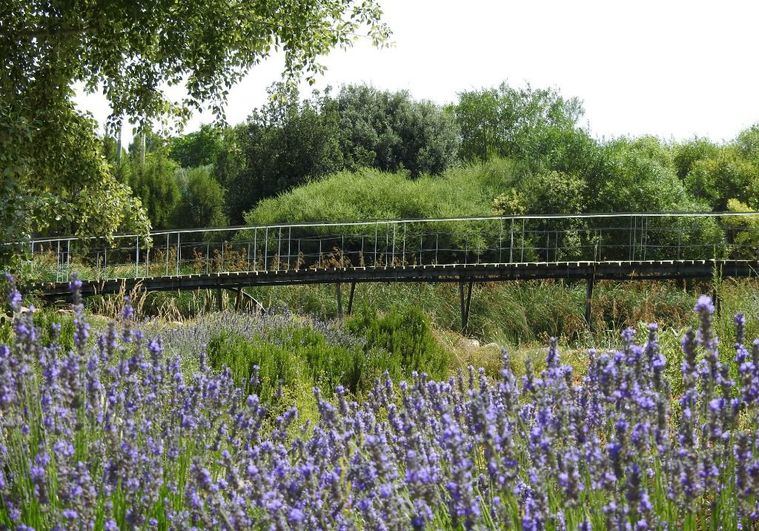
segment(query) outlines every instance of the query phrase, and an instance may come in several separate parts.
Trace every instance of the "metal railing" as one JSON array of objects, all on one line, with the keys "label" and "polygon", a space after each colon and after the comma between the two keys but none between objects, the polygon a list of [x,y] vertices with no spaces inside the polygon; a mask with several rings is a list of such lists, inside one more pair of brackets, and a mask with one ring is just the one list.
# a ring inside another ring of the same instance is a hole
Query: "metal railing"
[{"label": "metal railing", "polygon": [[756,260],[759,256],[759,213],[747,213],[656,213],[561,215],[385,220],[339,223],[329,222],[222,228],[207,228],[152,232],[149,236],[122,234],[111,239],[66,237],[33,239],[29,241],[1,244],[24,258],[22,276],[33,281],[67,281],[75,271],[83,281],[243,271],[286,271],[335,267],[392,267],[421,265],[587,261],[599,262],[704,259],[737,259]]}]

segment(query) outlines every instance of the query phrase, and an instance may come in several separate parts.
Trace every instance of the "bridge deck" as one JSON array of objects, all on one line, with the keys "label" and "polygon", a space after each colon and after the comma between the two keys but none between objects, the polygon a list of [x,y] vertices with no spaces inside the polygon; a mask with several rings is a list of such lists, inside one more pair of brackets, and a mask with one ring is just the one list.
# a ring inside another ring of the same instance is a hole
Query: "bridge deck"
[{"label": "bridge deck", "polygon": [[[595,262],[583,261],[561,262],[452,264],[440,265],[412,265],[388,267],[319,268],[259,271],[239,271],[218,273],[111,279],[100,281],[83,281],[82,295],[118,293],[121,289],[130,290],[137,286],[148,291],[165,291],[222,288],[229,289],[258,286],[321,284],[330,283],[397,282],[489,282],[515,280],[560,279],[629,280],[661,280],[695,278],[712,278],[716,272],[723,277],[759,277],[759,260],[661,260],[657,261],[629,261]],[[65,281],[28,284],[29,290],[47,298],[59,297],[68,294],[68,285]]]}]

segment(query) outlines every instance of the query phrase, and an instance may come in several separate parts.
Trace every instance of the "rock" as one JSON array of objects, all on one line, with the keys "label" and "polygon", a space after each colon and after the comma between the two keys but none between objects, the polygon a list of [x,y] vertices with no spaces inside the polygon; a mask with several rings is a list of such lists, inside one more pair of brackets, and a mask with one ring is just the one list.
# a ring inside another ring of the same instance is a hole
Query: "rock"
[{"label": "rock", "polygon": [[462,337],[458,340],[457,344],[458,348],[465,350],[472,350],[476,349],[480,347],[480,342],[476,339]]}]

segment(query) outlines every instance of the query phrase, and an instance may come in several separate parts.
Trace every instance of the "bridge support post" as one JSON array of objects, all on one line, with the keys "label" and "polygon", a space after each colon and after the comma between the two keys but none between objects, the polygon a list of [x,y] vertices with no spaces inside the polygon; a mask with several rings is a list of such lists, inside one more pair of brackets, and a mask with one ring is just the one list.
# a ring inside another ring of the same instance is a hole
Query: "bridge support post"
[{"label": "bridge support post", "polygon": [[462,278],[459,282],[460,308],[461,314],[461,326],[462,334],[466,333],[467,329],[470,310],[473,281],[465,282]]},{"label": "bridge support post", "polygon": [[721,287],[723,275],[722,267],[715,264],[712,275],[712,297],[713,303],[715,310],[715,314],[719,315],[721,311],[721,302],[720,297]]},{"label": "bridge support post", "polygon": [[220,285],[218,288],[217,286],[217,298],[218,310],[221,311],[223,310],[223,291]]},{"label": "bridge support post", "polygon": [[339,318],[343,318],[342,298],[341,287],[341,283],[339,282],[337,283],[336,284],[336,288],[337,310],[337,314]]},{"label": "bridge support post", "polygon": [[587,324],[591,331],[593,331],[592,315],[592,296],[594,287],[595,277],[595,270],[587,277],[586,289],[585,312],[585,319]]},{"label": "bridge support post", "polygon": [[350,316],[352,313],[354,297],[356,282],[351,282],[347,311],[347,314]]},{"label": "bridge support post", "polygon": [[238,313],[239,312],[241,308],[243,295],[242,293],[242,289],[241,287],[236,289],[236,296],[235,309]]}]

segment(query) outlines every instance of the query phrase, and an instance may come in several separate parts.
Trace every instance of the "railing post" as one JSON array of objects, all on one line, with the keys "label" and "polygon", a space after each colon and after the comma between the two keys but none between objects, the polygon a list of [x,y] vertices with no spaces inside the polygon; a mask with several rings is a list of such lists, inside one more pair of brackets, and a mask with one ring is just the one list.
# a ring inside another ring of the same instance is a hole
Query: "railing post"
[{"label": "railing post", "polygon": [[525,220],[526,219],[522,218],[522,227],[521,248],[521,255],[520,262],[523,263],[524,261],[525,239]]},{"label": "railing post", "polygon": [[210,255],[210,242],[207,242],[206,247],[206,249],[205,270],[206,274],[210,274],[210,264],[211,260]]},{"label": "railing post", "polygon": [[253,265],[254,271],[257,271],[257,228],[255,228],[254,231],[254,238],[253,249],[254,247],[253,256]]},{"label": "railing post", "polygon": [[169,262],[170,239],[170,235],[167,231],[166,236],[166,243],[165,264],[165,276],[168,276]]},{"label": "railing post", "polygon": [[377,256],[378,236],[378,229],[379,223],[375,223],[375,229],[374,250],[374,262],[373,266],[376,267],[377,265]]},{"label": "railing post", "polygon": [[225,270],[225,242],[222,238],[221,246],[220,265],[220,272],[224,272]]},{"label": "railing post", "polygon": [[177,245],[176,266],[176,275],[178,276],[180,271],[181,253],[181,233],[177,231]]},{"label": "railing post", "polygon": [[631,236],[632,243],[631,252],[631,261],[634,261],[636,256],[637,236],[637,216],[632,216],[632,224],[633,226]]},{"label": "railing post", "polygon": [[67,239],[67,254],[66,281],[70,280],[70,276],[71,272],[70,273],[71,263],[71,239]]},{"label": "railing post", "polygon": [[135,278],[139,277],[139,267],[140,253],[139,240],[139,236],[137,236],[136,239],[136,244],[135,265]]},{"label": "railing post", "polygon": [[585,319],[588,326],[591,331],[593,331],[592,316],[592,297],[594,285],[595,277],[595,268],[587,277],[586,291],[585,312]]},{"label": "railing post", "polygon": [[397,224],[393,222],[393,233],[392,246],[391,263],[391,267],[395,266],[394,265],[395,250],[396,242],[396,230]]},{"label": "railing post", "polygon": [[401,266],[405,266],[406,261],[405,257],[406,251],[406,240],[407,228],[407,224],[404,223],[403,239],[402,252],[402,257]]},{"label": "railing post", "polygon": [[514,219],[512,216],[510,226],[510,244],[509,259],[509,263],[513,263],[513,259],[514,239]]},{"label": "railing post", "polygon": [[499,221],[499,230],[498,251],[498,263],[502,263],[502,250],[503,228],[503,219],[502,217]]},{"label": "railing post", "polygon": [[287,262],[287,270],[289,271],[290,267],[291,247],[291,245],[292,227],[288,227],[288,241]]},{"label": "railing post", "polygon": [[267,226],[265,230],[265,244],[264,265],[264,271],[268,273],[268,235],[269,227]]},{"label": "railing post", "polygon": [[276,269],[277,271],[281,269],[281,248],[282,232],[282,228],[280,225],[279,229],[278,234],[277,259],[277,265],[276,263],[277,268]]},{"label": "railing post", "polygon": [[646,258],[647,242],[647,237],[648,217],[643,217],[642,222],[643,226],[643,230],[641,238],[642,254],[643,254],[642,258],[645,262]]},{"label": "railing post", "polygon": [[677,254],[677,259],[680,260],[681,252],[681,244],[682,230],[677,230],[678,235]]}]

